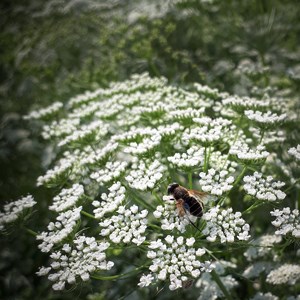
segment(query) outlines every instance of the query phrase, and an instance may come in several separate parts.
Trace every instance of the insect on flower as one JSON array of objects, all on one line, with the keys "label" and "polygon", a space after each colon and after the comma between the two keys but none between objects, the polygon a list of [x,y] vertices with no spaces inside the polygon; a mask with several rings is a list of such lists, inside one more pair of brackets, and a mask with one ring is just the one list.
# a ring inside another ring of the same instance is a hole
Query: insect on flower
[{"label": "insect on flower", "polygon": [[177,183],[173,183],[168,186],[167,190],[168,194],[168,195],[172,195],[175,199],[176,201],[176,205],[179,216],[182,217],[189,213],[194,216],[199,217],[203,216],[203,209],[204,207],[203,202],[204,198],[208,195],[207,193],[198,191],[192,190],[187,189]]}]

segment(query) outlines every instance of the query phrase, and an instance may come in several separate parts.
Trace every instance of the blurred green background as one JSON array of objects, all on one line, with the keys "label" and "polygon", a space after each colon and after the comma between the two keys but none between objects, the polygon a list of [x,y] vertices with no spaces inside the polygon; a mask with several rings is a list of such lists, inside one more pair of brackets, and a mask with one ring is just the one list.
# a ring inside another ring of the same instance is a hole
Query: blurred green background
[{"label": "blurred green background", "polygon": [[[149,72],[151,76],[166,76],[172,84],[186,85],[197,82],[241,95],[261,96],[268,86],[282,89],[293,97],[299,96],[300,86],[300,6],[297,0],[274,1],[260,0],[249,1],[193,0],[179,1],[109,0],[52,0],[48,1],[20,0],[2,0],[0,4],[0,22],[1,26],[0,41],[0,102],[1,120],[0,143],[0,198],[2,203],[33,192],[46,200],[39,204],[39,217],[37,222],[27,227],[36,227],[40,224],[47,224],[46,206],[51,194],[34,186],[36,178],[43,173],[47,152],[47,145],[41,140],[35,127],[22,120],[22,116],[31,110],[48,105],[55,101],[65,101],[75,95],[85,91],[107,86],[109,82],[127,79],[133,73]],[[36,243],[34,238],[23,236],[20,231],[4,238],[0,241],[3,246],[0,255],[0,299],[67,299],[71,298],[86,299],[88,294],[100,293],[88,299],[117,299],[131,290],[135,288],[136,282],[101,283],[97,282],[77,287],[74,291],[66,292],[63,296],[54,294],[47,281],[33,275],[46,258],[35,249]],[[175,296],[162,292],[159,296],[165,300]]]}]

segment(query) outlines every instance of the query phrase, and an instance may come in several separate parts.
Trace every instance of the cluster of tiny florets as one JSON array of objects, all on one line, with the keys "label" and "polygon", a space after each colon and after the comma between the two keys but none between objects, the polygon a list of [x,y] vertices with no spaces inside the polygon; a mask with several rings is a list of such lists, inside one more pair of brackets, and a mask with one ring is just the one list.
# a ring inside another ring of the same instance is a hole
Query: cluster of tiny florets
[{"label": "cluster of tiny florets", "polygon": [[87,125],[81,125],[80,130],[76,130],[74,131],[59,142],[57,145],[61,147],[75,142],[79,143],[85,140],[94,135],[96,136],[95,140],[96,140],[103,136],[107,134],[108,130],[108,125],[103,123],[102,121],[95,121]]},{"label": "cluster of tiny florets", "polygon": [[240,160],[244,162],[248,162],[262,160],[266,159],[269,155],[269,152],[265,150],[265,146],[263,145],[258,145],[255,149],[251,149],[247,144],[239,141],[236,142],[236,143],[232,145],[228,153],[234,156],[235,156]]},{"label": "cluster of tiny florets", "polygon": [[93,211],[95,218],[100,219],[104,217],[106,213],[111,213],[117,210],[118,207],[122,204],[126,197],[126,190],[124,186],[122,186],[120,182],[115,182],[109,189],[109,193],[102,193],[101,197],[101,201],[96,200],[92,202],[92,204],[95,208]]},{"label": "cluster of tiny florets", "polygon": [[268,275],[266,280],[268,284],[269,283],[273,285],[279,285],[284,284],[293,285],[300,280],[300,265],[286,263],[279,267],[271,271]]},{"label": "cluster of tiny florets", "polygon": [[204,148],[202,147],[192,146],[192,147],[188,149],[185,153],[177,153],[174,155],[167,158],[169,162],[178,167],[183,168],[200,167],[204,162]]},{"label": "cluster of tiny florets", "polygon": [[250,247],[245,251],[244,255],[248,261],[253,261],[253,260],[267,256],[269,254],[273,254],[273,252],[274,244],[278,244],[282,241],[282,237],[274,235],[267,234],[258,238],[252,242]]},{"label": "cluster of tiny florets", "polygon": [[300,238],[300,214],[298,209],[291,210],[290,207],[286,207],[281,210],[277,209],[274,209],[276,210],[270,212],[272,216],[277,218],[275,220],[271,222],[277,229],[275,232],[276,235],[280,235],[284,236],[288,234],[290,234],[294,237],[296,238]]},{"label": "cluster of tiny florets", "polygon": [[129,173],[125,178],[131,188],[143,191],[149,189],[153,189],[157,183],[163,176],[165,169],[164,164],[163,166],[157,158],[153,161],[149,160],[142,161],[144,160],[138,160],[132,164],[131,169]]},{"label": "cluster of tiny florets", "polygon": [[285,113],[280,115],[273,113],[270,111],[264,113],[260,111],[246,110],[245,113],[246,117],[250,120],[255,122],[258,126],[263,127],[269,126],[272,125],[276,125],[279,123],[283,122],[286,118],[287,115]]},{"label": "cluster of tiny florets", "polygon": [[205,192],[208,192],[213,195],[220,196],[226,192],[230,191],[233,187],[234,177],[229,175],[231,174],[226,170],[223,170],[219,171],[214,169],[210,169],[206,172],[208,173],[202,172],[199,174],[200,178],[199,182],[202,190]]},{"label": "cluster of tiny florets", "polygon": [[97,180],[96,181],[100,184],[104,184],[118,179],[125,171],[128,164],[126,161],[118,161],[112,162],[110,161],[106,163],[104,167],[99,170],[98,170],[90,175],[91,179]]},{"label": "cluster of tiny florets", "polygon": [[37,186],[40,186],[50,184],[56,180],[58,178],[72,169],[74,162],[75,159],[71,157],[67,158],[63,157],[63,158],[59,160],[57,164],[55,165],[53,169],[51,169],[47,170],[46,174],[37,178]]},{"label": "cluster of tiny florets", "polygon": [[270,106],[270,101],[268,101],[268,99],[259,100],[254,98],[244,97],[232,96],[230,96],[222,100],[222,104],[231,108],[235,111],[242,113],[246,110],[252,109],[263,108]]},{"label": "cluster of tiny florets", "polygon": [[144,234],[146,230],[148,221],[147,219],[148,211],[146,210],[138,211],[138,206],[134,205],[127,209],[125,206],[119,206],[116,212],[117,214],[112,216],[99,223],[100,227],[102,228],[100,234],[102,236],[108,236],[112,242],[117,244],[122,243],[126,243],[126,244],[131,242],[137,245],[142,244],[146,238]]},{"label": "cluster of tiny florets", "polygon": [[58,212],[60,212],[70,208],[76,205],[76,204],[81,198],[84,194],[84,188],[82,185],[75,183],[77,184],[73,184],[71,188],[67,189],[66,188],[61,191],[58,195],[53,198],[53,204],[48,208],[51,210]]},{"label": "cluster of tiny florets", "polygon": [[206,226],[204,230],[203,229],[203,234],[207,235],[206,239],[211,242],[215,242],[219,236],[221,243],[228,242],[234,242],[236,237],[239,240],[248,240],[250,237],[249,233],[250,227],[241,216],[242,214],[239,212],[233,213],[232,208],[226,209],[221,210],[219,206],[211,208],[208,212],[204,213],[203,218],[206,222]]},{"label": "cluster of tiny florets", "polygon": [[152,273],[147,275],[143,275],[140,280],[139,286],[144,287],[150,285],[153,281],[160,280],[164,281],[169,279],[169,289],[172,290],[182,288],[185,282],[192,278],[196,278],[200,276],[201,272],[208,272],[212,270],[212,267],[209,262],[202,263],[196,258],[205,255],[205,250],[201,248],[197,249],[193,247],[196,239],[192,238],[176,237],[168,235],[165,239],[165,243],[160,239],[155,241],[151,241],[148,247],[150,249],[147,254],[147,257],[151,259],[151,264],[149,269]]},{"label": "cluster of tiny florets", "polygon": [[42,119],[46,117],[48,117],[56,113],[63,107],[63,103],[59,102],[54,102],[54,103],[47,107],[39,110],[33,111],[29,114],[25,116],[24,117],[25,120],[36,119]]},{"label": "cluster of tiny florets", "polygon": [[274,181],[273,177],[271,176],[264,178],[262,173],[254,172],[255,173],[251,176],[246,176],[243,178],[244,184],[244,188],[247,194],[248,194],[260,200],[273,201],[279,200],[283,200],[286,196],[284,192],[280,190],[285,184],[285,183],[278,181]]},{"label": "cluster of tiny florets", "polygon": [[73,232],[75,228],[80,217],[80,213],[82,209],[81,205],[80,207],[76,208],[63,212],[59,215],[57,217],[55,222],[50,222],[47,227],[48,231],[44,231],[37,235],[36,239],[43,241],[39,244],[39,248],[43,252],[50,252],[53,246],[60,243]]},{"label": "cluster of tiny florets", "polygon": [[81,278],[81,280],[86,281],[90,279],[90,274],[98,270],[109,270],[113,267],[114,263],[110,261],[106,261],[106,255],[104,251],[111,245],[107,242],[97,242],[94,237],[79,236],[74,239],[73,244],[63,244],[62,250],[54,252],[50,255],[52,262],[50,267],[41,267],[37,274],[37,275],[42,276],[48,275],[48,279],[52,282],[54,282],[52,286],[54,290],[63,290],[66,284],[75,284],[77,278]]},{"label": "cluster of tiny florets", "polygon": [[33,207],[36,203],[36,202],[33,197],[34,196],[29,195],[25,197],[23,197],[15,201],[5,204],[3,208],[3,211],[0,212],[0,230],[4,229],[4,224],[12,223],[13,222],[19,218],[26,209]]},{"label": "cluster of tiny florets", "polygon": [[297,147],[293,147],[288,150],[288,152],[292,157],[293,155],[298,162],[300,159],[300,144],[298,144]]}]

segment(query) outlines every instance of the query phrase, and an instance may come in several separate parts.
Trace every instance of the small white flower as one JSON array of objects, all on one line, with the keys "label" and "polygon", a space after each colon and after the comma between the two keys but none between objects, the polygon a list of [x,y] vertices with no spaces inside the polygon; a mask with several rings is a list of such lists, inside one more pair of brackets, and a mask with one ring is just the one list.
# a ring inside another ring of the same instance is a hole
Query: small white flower
[{"label": "small white flower", "polygon": [[143,275],[140,279],[140,283],[139,281],[138,286],[142,288],[150,285],[154,279],[154,277],[150,274],[146,275]]}]

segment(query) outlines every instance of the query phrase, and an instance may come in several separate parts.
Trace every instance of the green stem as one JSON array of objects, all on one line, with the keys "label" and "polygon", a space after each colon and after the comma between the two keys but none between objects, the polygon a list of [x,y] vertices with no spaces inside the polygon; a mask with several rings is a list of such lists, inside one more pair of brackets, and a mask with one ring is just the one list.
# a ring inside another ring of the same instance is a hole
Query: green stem
[{"label": "green stem", "polygon": [[190,172],[188,174],[188,179],[189,189],[193,189],[193,174],[194,173]]},{"label": "green stem", "polygon": [[243,214],[248,214],[250,212],[254,209],[264,204],[265,203],[261,201],[257,201],[253,204],[241,214],[245,215]]},{"label": "green stem", "polygon": [[204,167],[203,165],[204,172],[207,172],[209,164],[210,152],[210,147],[205,147],[205,154]]},{"label": "green stem", "polygon": [[234,183],[234,186],[238,186],[236,185],[240,182],[244,175],[247,170],[247,166],[244,166],[241,173],[240,174],[237,178]]},{"label": "green stem", "polygon": [[95,216],[89,213],[82,210],[81,211],[80,213],[85,216],[90,217],[88,218],[95,219],[96,221],[97,217],[96,219]]},{"label": "green stem", "polygon": [[139,267],[133,270],[126,273],[118,274],[120,275],[106,276],[100,276],[94,275],[90,277],[97,280],[113,280],[117,279],[122,278],[135,273],[141,269],[142,269],[146,266],[142,266],[140,267]]},{"label": "green stem", "polygon": [[262,130],[261,137],[259,143],[260,145],[262,141],[265,133],[265,130]]},{"label": "green stem", "polygon": [[213,279],[217,284],[223,293],[226,299],[232,300],[233,299],[224,285],[219,276],[215,271],[216,270],[212,270],[211,272],[211,276]]},{"label": "green stem", "polygon": [[26,227],[24,227],[25,231],[29,233],[29,234],[33,236],[37,236],[38,234],[38,233]]},{"label": "green stem", "polygon": [[159,204],[164,204],[163,201],[158,195],[154,189],[152,192],[153,195],[156,199]]}]

